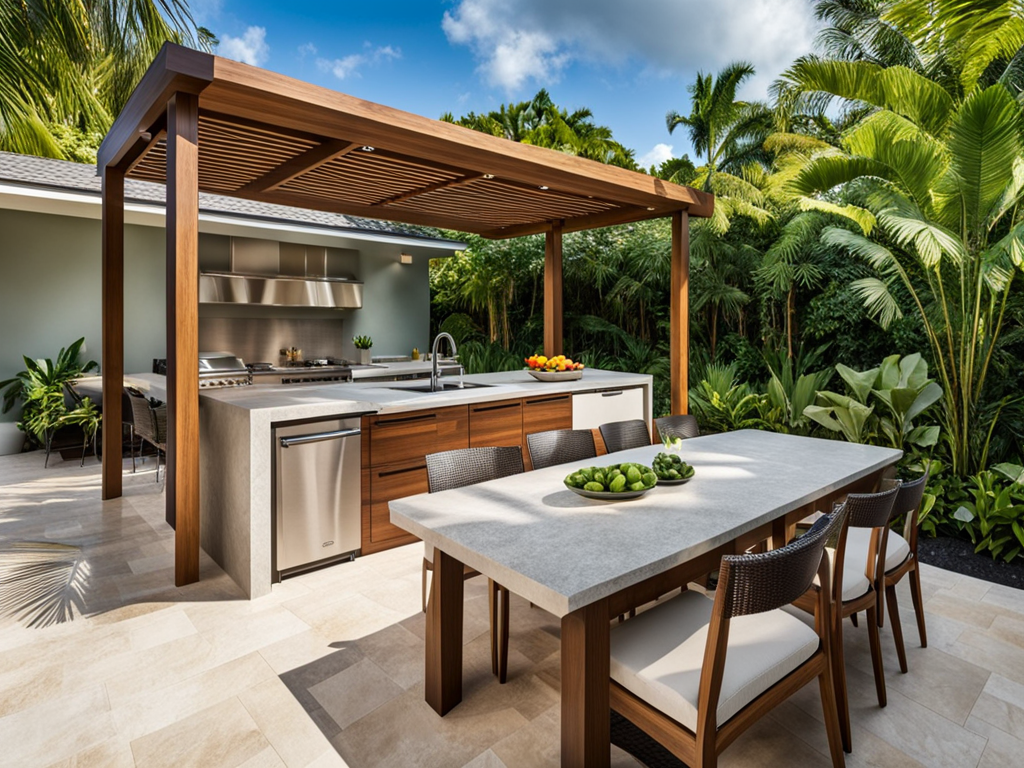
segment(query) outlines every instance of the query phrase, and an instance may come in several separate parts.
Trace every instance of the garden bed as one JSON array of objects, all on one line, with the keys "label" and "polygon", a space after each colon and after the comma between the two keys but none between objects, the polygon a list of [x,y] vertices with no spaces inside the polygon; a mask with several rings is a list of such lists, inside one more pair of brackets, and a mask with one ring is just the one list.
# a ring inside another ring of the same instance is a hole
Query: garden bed
[{"label": "garden bed", "polygon": [[951,571],[1007,586],[1024,589],[1024,562],[1007,563],[1000,560],[994,560],[986,553],[975,553],[973,544],[966,540],[945,537],[933,538],[920,537],[918,543],[919,555],[922,562]]}]

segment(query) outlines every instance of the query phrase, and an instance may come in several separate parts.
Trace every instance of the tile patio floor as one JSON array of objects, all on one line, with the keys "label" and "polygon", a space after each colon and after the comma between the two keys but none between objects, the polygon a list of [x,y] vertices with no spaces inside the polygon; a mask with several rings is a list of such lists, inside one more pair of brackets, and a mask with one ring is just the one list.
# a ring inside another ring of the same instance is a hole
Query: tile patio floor
[{"label": "tile patio floor", "polygon": [[[173,587],[173,532],[163,523],[163,499],[149,465],[137,475],[126,475],[123,499],[100,502],[98,464],[55,461],[44,471],[40,454],[0,457],[0,609],[25,602],[10,569],[29,555],[11,548],[17,542],[61,543],[82,548],[67,621],[26,627],[27,619],[0,615],[0,766],[420,766],[489,768],[558,765],[558,620],[518,600],[512,604],[509,683],[500,687],[490,674],[485,586],[479,578],[467,583],[465,696],[462,705],[441,720],[422,701],[424,617],[420,612],[420,546],[408,546],[289,580],[264,599],[246,602],[231,580],[204,555],[201,583],[179,590]],[[1019,765],[1024,753],[1024,592],[925,567],[924,582],[931,646],[919,649],[908,594],[902,595],[910,674],[899,674],[889,628],[883,631],[889,706],[881,711],[875,702],[866,634],[850,627],[846,636],[855,748],[848,766],[945,766],[965,768]],[[723,756],[722,766],[829,766],[816,684],[812,684],[735,743]],[[76,553],[65,551],[35,553],[51,564],[47,573],[65,577]],[[637,766],[636,760],[615,748],[613,766]]]}]

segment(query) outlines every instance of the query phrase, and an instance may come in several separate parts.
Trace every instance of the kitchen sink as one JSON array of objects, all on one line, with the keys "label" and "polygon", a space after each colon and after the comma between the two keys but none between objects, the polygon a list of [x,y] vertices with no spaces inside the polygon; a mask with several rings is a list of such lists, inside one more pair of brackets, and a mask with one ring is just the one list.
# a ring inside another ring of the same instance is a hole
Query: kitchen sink
[{"label": "kitchen sink", "polygon": [[407,391],[423,393],[431,393],[452,392],[464,389],[486,388],[493,385],[467,382],[461,386],[455,383],[442,382],[437,390],[432,390],[429,383],[410,386],[393,386],[387,388],[398,391]]}]

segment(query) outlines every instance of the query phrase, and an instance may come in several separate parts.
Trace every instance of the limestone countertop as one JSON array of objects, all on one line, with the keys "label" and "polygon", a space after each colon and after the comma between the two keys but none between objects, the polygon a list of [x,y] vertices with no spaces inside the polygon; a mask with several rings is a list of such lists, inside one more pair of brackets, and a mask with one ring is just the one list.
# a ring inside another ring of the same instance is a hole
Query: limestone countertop
[{"label": "limestone countertop", "polygon": [[[390,501],[391,521],[559,617],[704,553],[810,501],[898,461],[901,450],[748,430],[684,440],[682,455],[697,470],[693,479],[685,485],[656,487],[637,500],[614,502],[595,501],[578,496],[563,485],[564,475],[587,462],[560,465],[460,489]],[[615,463],[634,461],[649,465],[661,446],[650,446],[614,454]],[[597,464],[608,464],[610,460],[601,456]]]},{"label": "limestone countertop", "polygon": [[[371,382],[355,382],[318,385],[271,385],[205,390],[200,393],[200,402],[215,403],[251,412],[275,422],[280,421],[369,412],[389,413],[493,401],[518,397],[566,392],[581,392],[622,387],[652,386],[652,377],[648,375],[588,369],[580,380],[560,382],[539,382],[522,371],[467,375],[462,378],[468,384],[478,384],[483,386],[432,393],[418,392],[409,388],[425,385],[425,381]],[[446,383],[452,383],[454,377],[446,377]]]}]

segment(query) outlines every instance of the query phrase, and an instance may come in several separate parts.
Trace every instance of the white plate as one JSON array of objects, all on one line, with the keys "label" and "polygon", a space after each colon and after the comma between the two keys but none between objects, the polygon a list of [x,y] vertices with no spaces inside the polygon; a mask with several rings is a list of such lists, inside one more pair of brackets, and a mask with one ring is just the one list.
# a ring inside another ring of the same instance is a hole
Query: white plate
[{"label": "white plate", "polygon": [[565,381],[582,379],[583,370],[569,371],[540,371],[526,368],[526,372],[539,381],[548,382]]}]

